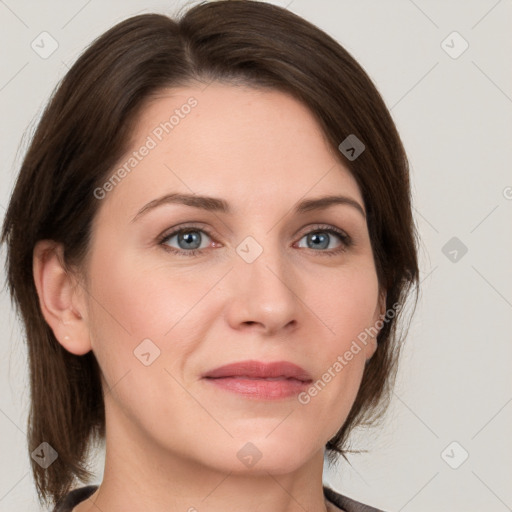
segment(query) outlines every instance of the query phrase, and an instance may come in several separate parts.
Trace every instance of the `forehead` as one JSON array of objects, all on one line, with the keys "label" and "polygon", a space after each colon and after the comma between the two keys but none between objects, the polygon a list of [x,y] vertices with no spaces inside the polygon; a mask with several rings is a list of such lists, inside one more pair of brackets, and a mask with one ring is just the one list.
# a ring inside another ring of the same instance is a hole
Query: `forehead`
[{"label": "forehead", "polygon": [[292,204],[304,197],[336,192],[349,193],[356,199],[362,199],[354,178],[330,147],[314,115],[306,106],[289,95],[280,91],[214,83],[207,86],[193,86],[162,91],[145,105],[136,123],[129,150],[118,163],[116,169],[124,166],[127,171],[121,181],[110,194],[135,206],[165,192],[177,191],[224,197],[237,209],[237,204],[246,206],[272,204],[288,202]]}]

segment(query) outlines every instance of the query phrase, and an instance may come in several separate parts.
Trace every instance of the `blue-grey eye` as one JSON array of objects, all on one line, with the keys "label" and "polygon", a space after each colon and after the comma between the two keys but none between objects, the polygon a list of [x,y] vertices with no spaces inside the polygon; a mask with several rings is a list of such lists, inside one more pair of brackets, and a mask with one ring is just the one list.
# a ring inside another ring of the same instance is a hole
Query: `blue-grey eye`
[{"label": "blue-grey eye", "polygon": [[333,249],[334,247],[328,245],[333,241],[332,235],[343,241],[340,234],[337,233],[330,230],[323,230],[319,231],[314,231],[307,234],[302,238],[306,238],[307,248],[316,249]]},{"label": "blue-grey eye", "polygon": [[[166,245],[171,245],[170,243],[172,239],[176,238],[177,248],[183,250],[190,250],[201,249],[201,241],[205,235],[207,239],[209,236],[200,230],[183,229],[171,234],[165,238]],[[204,247],[208,247],[207,243]]]}]

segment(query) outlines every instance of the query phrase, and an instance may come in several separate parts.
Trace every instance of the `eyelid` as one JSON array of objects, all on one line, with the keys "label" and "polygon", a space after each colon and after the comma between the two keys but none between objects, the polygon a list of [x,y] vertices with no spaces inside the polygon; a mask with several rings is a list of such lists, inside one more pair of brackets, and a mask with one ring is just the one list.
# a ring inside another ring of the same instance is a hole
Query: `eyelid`
[{"label": "eyelid", "polygon": [[333,232],[339,236],[343,239],[347,241],[351,241],[351,238],[346,231],[342,229],[330,224],[320,223],[315,223],[312,225],[308,225],[302,233],[301,238],[306,235],[312,233],[319,231]]},{"label": "eyelid", "polygon": [[157,236],[158,243],[161,243],[171,237],[186,231],[200,231],[206,233],[210,238],[215,239],[214,235],[210,231],[206,226],[207,225],[200,222],[193,222],[191,223],[180,224],[171,228],[166,229],[158,238]]}]

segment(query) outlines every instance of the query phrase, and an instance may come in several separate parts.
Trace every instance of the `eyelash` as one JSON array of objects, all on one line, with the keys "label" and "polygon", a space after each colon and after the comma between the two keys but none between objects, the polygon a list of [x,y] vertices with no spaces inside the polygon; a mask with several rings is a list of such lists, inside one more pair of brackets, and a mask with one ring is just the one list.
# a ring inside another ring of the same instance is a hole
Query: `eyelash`
[{"label": "eyelash", "polygon": [[[300,239],[312,233],[327,233],[336,235],[341,239],[341,244],[339,248],[328,250],[320,250],[308,249],[319,253],[324,256],[335,256],[347,250],[353,243],[351,239],[346,233],[339,229],[329,225],[324,225],[318,224],[311,230],[303,234]],[[192,225],[190,226],[183,226],[175,230],[170,233],[166,233],[159,238],[158,242],[165,250],[174,254],[192,257],[200,254],[207,249],[194,249],[186,251],[174,248],[164,243],[177,234],[196,231],[206,233],[213,241],[214,238],[207,229],[201,228]]]}]

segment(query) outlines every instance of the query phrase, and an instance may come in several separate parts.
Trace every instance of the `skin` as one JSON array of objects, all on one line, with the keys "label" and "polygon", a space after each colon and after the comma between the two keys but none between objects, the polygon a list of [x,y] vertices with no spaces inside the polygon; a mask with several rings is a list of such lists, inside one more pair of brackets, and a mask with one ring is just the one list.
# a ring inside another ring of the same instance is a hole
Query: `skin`
[{"label": "skin", "polygon": [[[300,214],[291,212],[297,201],[335,193],[349,196],[365,210],[361,193],[353,177],[329,147],[314,116],[302,103],[280,92],[216,83],[164,91],[145,107],[135,129],[130,152],[141,147],[154,129],[193,95],[199,103],[102,201],[94,222],[90,249],[82,270],[86,278],[63,269],[61,247],[49,241],[39,241],[34,253],[34,275],[43,313],[61,345],[78,356],[92,350],[102,369],[106,412],[106,457],[103,483],[92,497],[74,508],[75,512],[142,510],[161,512],[192,510],[214,512],[271,510],[275,512],[326,511],[322,487],[323,447],[344,423],[359,389],[364,367],[377,348],[375,337],[305,406],[295,396],[272,401],[251,399],[222,390],[201,378],[202,373],[228,363],[250,359],[265,361],[288,360],[306,369],[316,382],[350,346],[359,333],[372,326],[384,314],[385,294],[380,294],[366,220],[362,213],[348,203]],[[234,213],[211,212],[179,204],[164,204],[131,221],[142,206],[171,191],[224,198]],[[165,247],[191,251],[175,236],[160,244],[159,236],[187,223],[198,225],[202,253],[192,256],[174,254]],[[244,260],[235,249],[249,235],[264,249],[251,264]],[[143,365],[133,352],[148,337],[161,353],[149,366]],[[249,468],[236,455],[249,442],[256,446],[262,458]],[[316,227],[318,223],[340,228],[353,242],[338,254],[326,255],[343,246],[343,240]],[[305,235],[319,230],[330,242],[319,248]]]}]

